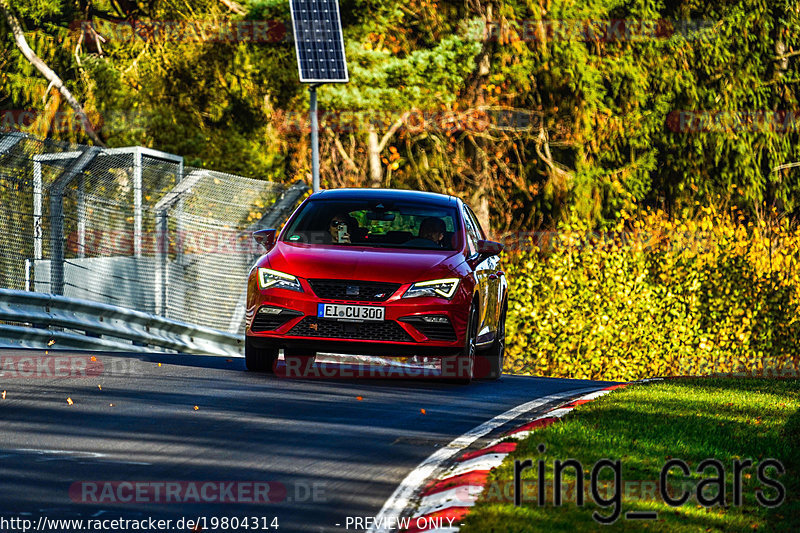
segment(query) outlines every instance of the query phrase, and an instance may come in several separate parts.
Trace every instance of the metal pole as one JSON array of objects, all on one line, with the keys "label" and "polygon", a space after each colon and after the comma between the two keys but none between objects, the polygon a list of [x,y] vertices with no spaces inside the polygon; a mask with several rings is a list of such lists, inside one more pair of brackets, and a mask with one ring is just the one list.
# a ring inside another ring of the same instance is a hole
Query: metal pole
[{"label": "metal pole", "polygon": [[79,178],[77,205],[77,228],[78,234],[77,253],[77,257],[84,258],[85,254],[86,243],[85,239],[86,233],[86,216],[85,193],[85,180],[82,174]]},{"label": "metal pole", "polygon": [[50,230],[51,252],[51,277],[50,294],[64,295],[64,264],[65,258],[63,242],[64,236],[63,191],[61,187],[53,187],[50,193]]},{"label": "metal pole", "polygon": [[[175,227],[176,231],[175,240],[175,261],[177,265],[183,265],[185,260],[184,251],[184,242],[187,237],[185,234],[185,227],[183,218],[184,212],[184,198],[185,194],[181,194],[176,207],[172,214],[175,219]],[[176,178],[176,185],[182,181],[184,173],[184,164],[182,159],[178,166]]]},{"label": "metal pole", "polygon": [[142,228],[143,224],[142,215],[142,155],[141,150],[137,147],[133,155],[133,184],[134,222],[133,234],[134,248],[134,256],[138,258],[142,256]]},{"label": "metal pole", "polygon": [[42,244],[42,191],[43,187],[42,174],[42,165],[40,161],[34,159],[33,172],[34,185],[33,196],[33,219],[34,225],[33,229],[34,249],[34,260],[37,261],[43,259]]},{"label": "metal pole", "polygon": [[168,278],[168,255],[169,251],[168,232],[168,219],[166,209],[156,212],[156,245],[155,268],[155,314],[166,317],[167,315],[167,303],[168,294],[167,290]]},{"label": "metal pole", "polygon": [[65,190],[74,178],[84,172],[101,151],[99,147],[88,147],[68,168],[64,170],[50,187],[50,230],[51,252],[50,274],[51,280],[50,290],[51,294],[64,295],[64,265],[65,261],[64,240],[64,223],[63,200]]},{"label": "metal pole", "polygon": [[316,85],[309,86],[310,100],[311,139],[312,159],[312,176],[313,192],[317,193],[320,189],[319,166],[319,150],[318,127],[317,98]]}]

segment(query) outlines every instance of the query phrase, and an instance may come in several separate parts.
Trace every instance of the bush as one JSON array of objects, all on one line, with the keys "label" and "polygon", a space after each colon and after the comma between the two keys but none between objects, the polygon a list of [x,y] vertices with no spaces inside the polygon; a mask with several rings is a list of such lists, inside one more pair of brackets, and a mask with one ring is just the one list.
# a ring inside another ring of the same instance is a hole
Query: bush
[{"label": "bush", "polygon": [[527,239],[517,250],[508,251],[505,263],[510,286],[507,371],[544,376],[623,380],[657,376],[720,374],[787,375],[799,371],[800,360],[800,232],[785,221],[750,222],[706,208],[696,220],[670,221],[661,212],[622,217],[612,231],[596,233],[577,218],[561,226],[558,232]]}]

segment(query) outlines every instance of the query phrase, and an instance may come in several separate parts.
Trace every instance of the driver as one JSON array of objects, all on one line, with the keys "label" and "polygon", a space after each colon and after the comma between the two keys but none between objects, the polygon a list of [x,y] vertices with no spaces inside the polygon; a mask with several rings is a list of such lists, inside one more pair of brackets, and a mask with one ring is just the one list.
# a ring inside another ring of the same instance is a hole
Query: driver
[{"label": "driver", "polygon": [[446,231],[446,224],[442,219],[435,217],[428,217],[423,220],[420,226],[418,237],[407,242],[404,244],[412,247],[433,248],[441,248],[443,239]]}]

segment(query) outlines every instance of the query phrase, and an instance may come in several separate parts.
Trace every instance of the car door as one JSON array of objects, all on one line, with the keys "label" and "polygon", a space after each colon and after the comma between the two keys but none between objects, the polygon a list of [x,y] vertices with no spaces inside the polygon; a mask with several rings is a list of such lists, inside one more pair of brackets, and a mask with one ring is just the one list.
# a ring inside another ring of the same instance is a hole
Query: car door
[{"label": "car door", "polygon": [[474,265],[480,301],[480,320],[477,343],[481,344],[492,339],[496,326],[497,303],[494,295],[497,288],[497,277],[495,273],[497,265],[497,257],[486,258],[475,264],[478,257],[477,250],[477,241],[485,239],[485,235],[470,208],[465,205],[463,214],[470,248],[472,254],[470,263]]},{"label": "car door", "polygon": [[[500,260],[499,256],[493,256],[486,259],[485,264],[486,264],[488,285],[487,304],[487,325],[492,332],[496,332],[502,311],[503,287],[504,282],[503,273],[500,269]],[[482,239],[486,239],[486,235],[473,211],[467,207],[467,210],[472,222],[479,232]]]}]

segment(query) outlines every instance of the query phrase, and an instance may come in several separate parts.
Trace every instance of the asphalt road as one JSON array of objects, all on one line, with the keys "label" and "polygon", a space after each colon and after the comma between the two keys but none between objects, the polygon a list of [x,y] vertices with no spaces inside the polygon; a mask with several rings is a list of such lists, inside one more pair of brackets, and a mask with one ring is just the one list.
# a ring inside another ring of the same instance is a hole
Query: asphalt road
[{"label": "asphalt road", "polygon": [[[507,376],[496,382],[479,382],[463,386],[425,380],[298,380],[246,373],[242,359],[171,355],[116,355],[68,354],[82,357],[71,370],[57,374],[42,368],[30,375],[29,367],[6,366],[0,385],[6,399],[0,399],[0,531],[22,531],[6,519],[28,519],[38,525],[39,517],[85,519],[171,519],[206,519],[204,531],[214,531],[212,519],[258,517],[260,526],[277,518],[280,532],[344,532],[347,517],[373,517],[405,476],[440,446],[506,410],[542,396],[604,384],[600,382]],[[0,356],[19,364],[19,356],[42,356],[42,352],[2,350]],[[201,488],[210,481],[205,496],[214,503],[200,503],[192,490]],[[255,495],[262,503],[247,503]],[[217,504],[216,495],[227,501]]]}]

